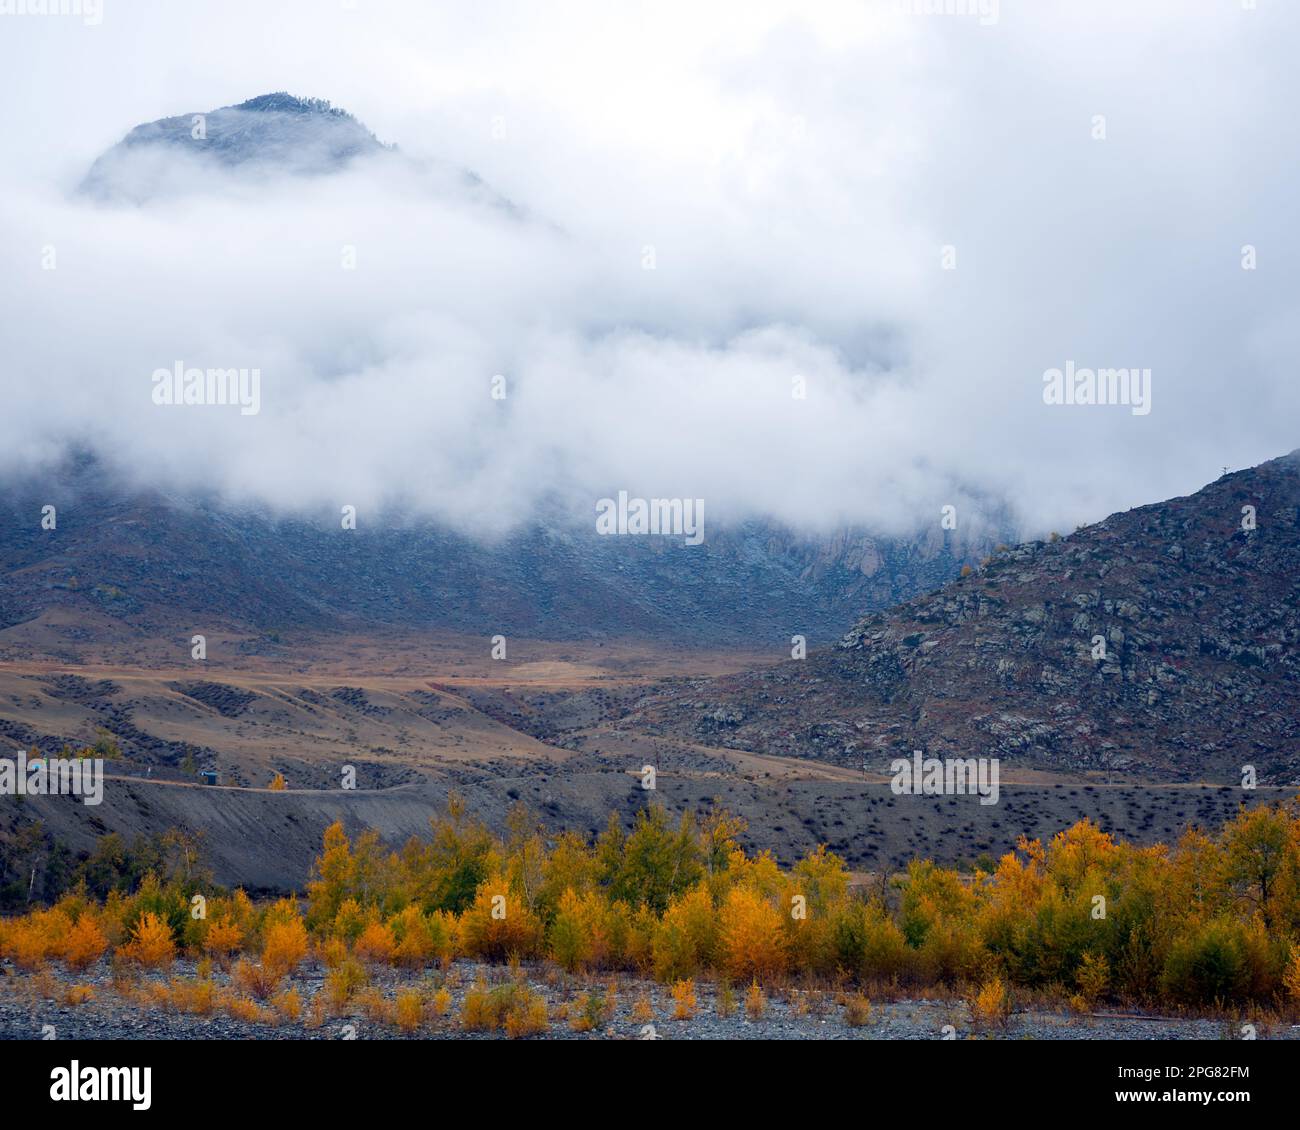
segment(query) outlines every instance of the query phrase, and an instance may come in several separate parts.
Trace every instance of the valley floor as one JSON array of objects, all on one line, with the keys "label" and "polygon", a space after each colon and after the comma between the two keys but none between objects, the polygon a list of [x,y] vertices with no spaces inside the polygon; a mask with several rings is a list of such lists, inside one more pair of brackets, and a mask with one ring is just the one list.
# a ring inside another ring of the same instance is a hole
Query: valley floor
[{"label": "valley floor", "polygon": [[[1294,789],[1241,789],[1239,781],[1151,782],[1116,773],[1051,773],[1025,765],[1003,765],[1001,803],[986,808],[971,797],[893,797],[883,763],[870,768],[728,748],[718,735],[696,742],[643,730],[627,714],[664,679],[685,684],[762,660],[737,652],[686,652],[639,641],[567,643],[516,641],[507,662],[492,662],[480,640],[404,636],[377,638],[333,637],[259,649],[246,639],[213,649],[211,662],[182,664],[157,641],[55,659],[50,638],[25,661],[0,661],[0,734],[12,745],[51,751],[111,741],[103,805],[89,809],[72,798],[27,798],[25,806],[0,805],[0,841],[36,818],[61,843],[85,853],[108,831],[130,839],[179,827],[201,832],[218,883],[264,891],[298,890],[328,824],[339,818],[352,830],[373,826],[393,845],[423,832],[454,790],[489,826],[502,827],[510,808],[521,800],[547,828],[595,834],[615,811],[627,821],[650,800],[676,814],[721,806],[746,820],[745,845],[789,863],[824,842],[860,876],[896,872],[916,857],[959,866],[1012,851],[1020,836],[1047,837],[1083,818],[1136,843],[1175,842],[1188,826],[1215,827],[1246,806],[1294,795]],[[219,787],[199,786],[197,769],[216,769]],[[13,633],[32,635],[39,625],[27,624],[0,634],[13,651]],[[642,790],[644,766],[657,770],[656,791]],[[267,790],[277,772],[289,782],[283,793]],[[339,787],[346,768],[355,770],[355,789]]]}]

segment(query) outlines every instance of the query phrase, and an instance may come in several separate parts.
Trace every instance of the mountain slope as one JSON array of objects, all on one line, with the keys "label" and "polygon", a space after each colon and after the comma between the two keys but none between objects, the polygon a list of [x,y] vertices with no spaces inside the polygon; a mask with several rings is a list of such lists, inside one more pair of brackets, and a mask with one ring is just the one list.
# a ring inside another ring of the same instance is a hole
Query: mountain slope
[{"label": "mountain slope", "polygon": [[[1284,784],[1300,780],[1300,452],[1222,478],[1193,495],[1117,514],[1057,542],[1026,544],[996,555],[980,569],[930,594],[860,620],[835,648],[769,668],[691,686],[645,704],[629,722],[702,741],[765,752],[812,756],[884,770],[890,759],[918,748],[937,756],[992,756],[1016,765],[1077,770],[1119,769],[1167,779],[1209,778],[1240,782],[1242,765],[1253,765],[1260,779]],[[1256,529],[1243,529],[1243,507],[1254,507]]]},{"label": "mountain slope", "polygon": [[[152,637],[222,629],[282,634],[323,628],[357,632],[386,627],[429,627],[490,636],[566,639],[639,636],[704,644],[726,643],[785,652],[794,633],[829,644],[857,610],[888,605],[942,583],[996,540],[995,532],[967,533],[965,541],[935,528],[910,538],[881,538],[861,530],[810,538],[768,523],[708,529],[705,544],[689,547],[672,537],[599,537],[591,525],[540,522],[491,545],[427,521],[366,519],[354,530],[342,530],[338,521],[291,519],[153,492],[133,491],[100,479],[100,465],[87,458],[53,479],[6,484],[0,504],[0,630],[60,608],[86,619],[107,616]],[[57,506],[57,529],[42,530],[39,517],[44,504]]]}]

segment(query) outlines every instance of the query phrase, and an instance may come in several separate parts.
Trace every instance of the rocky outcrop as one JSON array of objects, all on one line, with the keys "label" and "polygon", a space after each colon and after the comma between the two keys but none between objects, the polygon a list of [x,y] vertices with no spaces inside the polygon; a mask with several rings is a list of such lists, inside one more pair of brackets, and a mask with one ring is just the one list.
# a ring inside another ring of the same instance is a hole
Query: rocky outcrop
[{"label": "rocky outcrop", "polygon": [[[1000,757],[1017,764],[1072,770],[1126,770],[1166,778],[1239,779],[1245,765],[1274,783],[1300,782],[1300,464],[1295,454],[1220,479],[1193,495],[1113,515],[1066,538],[1026,544],[992,555],[978,568],[933,593],[859,619],[835,648],[763,670],[693,686],[688,693],[664,697],[644,709],[643,722],[738,747],[876,766],[912,749]],[[745,720],[723,729],[715,719],[735,715]]]}]

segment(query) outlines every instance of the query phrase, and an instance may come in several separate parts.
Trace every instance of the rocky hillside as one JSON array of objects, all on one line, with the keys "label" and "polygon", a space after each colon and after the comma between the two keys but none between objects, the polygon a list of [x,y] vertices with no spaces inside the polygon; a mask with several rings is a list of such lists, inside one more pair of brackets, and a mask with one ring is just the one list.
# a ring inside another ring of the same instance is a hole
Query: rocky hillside
[{"label": "rocky hillside", "polygon": [[636,722],[708,743],[775,753],[812,756],[884,770],[890,758],[920,748],[932,754],[1000,757],[1009,765],[1078,770],[1124,770],[1166,779],[1240,780],[1242,765],[1254,765],[1261,781],[1300,783],[1300,452],[1224,477],[1193,495],[1117,514],[1061,540],[1025,544],[1003,552],[938,591],[860,620],[836,647],[751,673],[691,685],[643,705]]},{"label": "rocky hillside", "polygon": [[[105,616],[149,635],[189,636],[192,631],[230,629],[290,638],[299,630],[428,627],[492,636],[568,639],[641,636],[705,644],[736,644],[787,651],[791,634],[804,634],[811,643],[831,643],[861,608],[884,607],[943,583],[996,541],[991,531],[962,542],[936,527],[909,539],[880,538],[860,529],[811,538],[761,521],[707,532],[705,544],[689,547],[672,537],[599,537],[591,527],[558,521],[527,527],[492,545],[425,521],[370,519],[345,532],[337,521],[292,519],[113,485],[93,459],[82,458],[56,477],[6,484],[0,494],[0,630],[61,608],[89,622]],[[41,529],[42,506],[57,507],[57,529]]]}]

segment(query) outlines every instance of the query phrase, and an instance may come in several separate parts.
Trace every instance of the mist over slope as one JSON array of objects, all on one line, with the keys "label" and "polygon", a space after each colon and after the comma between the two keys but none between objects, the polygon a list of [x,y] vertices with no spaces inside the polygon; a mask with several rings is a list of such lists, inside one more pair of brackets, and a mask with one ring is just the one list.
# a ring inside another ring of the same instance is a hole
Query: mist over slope
[{"label": "mist over slope", "polygon": [[[681,536],[598,536],[594,509],[585,522],[561,511],[493,540],[476,539],[418,516],[362,514],[351,530],[335,515],[288,516],[160,491],[131,490],[108,477],[95,459],[70,460],[61,476],[11,481],[0,505],[0,557],[7,571],[0,597],[0,629],[57,609],[108,617],[128,633],[185,638],[193,631],[233,630],[282,636],[314,630],[363,632],[418,627],[482,635],[551,639],[651,636],[701,645],[732,644],[786,653],[795,634],[818,644],[834,640],[863,609],[883,607],[939,585],[992,548],[998,530],[944,531],[937,520],[910,537],[882,537],[860,529],[820,537],[761,521],[706,527],[704,544],[687,546]],[[56,529],[41,528],[44,505],[55,505]]]},{"label": "mist over slope", "polygon": [[[733,41],[735,20],[648,13],[636,38],[598,21],[565,73],[529,70],[566,21],[484,12],[491,49],[468,70],[446,55],[458,32],[428,12],[400,30],[442,64],[393,66],[392,14],[371,13],[348,28],[367,73],[327,74],[241,41],[225,80],[183,75],[105,94],[71,115],[60,87],[0,127],[7,163],[0,203],[0,242],[19,250],[0,274],[0,347],[13,380],[0,428],[0,471],[55,469],[69,448],[86,447],[136,481],[299,515],[351,503],[371,513],[402,509],[478,537],[530,526],[556,496],[581,509],[617,488],[645,497],[702,498],[731,526],[752,518],[829,535],[848,528],[907,538],[942,504],[969,516],[990,499],[1031,536],[1192,488],[1223,466],[1246,466],[1290,445],[1283,421],[1295,417],[1294,279],[1276,266],[1295,257],[1286,207],[1295,124],[1257,92],[1291,73],[1284,44],[1295,14],[1221,11],[1170,21],[1167,8],[1100,5],[1068,37],[1038,8],[987,29],[968,21],[899,18],[899,12],[765,13],[745,43]],[[260,372],[260,412],[153,404],[151,374],[178,365]],[[1070,366],[1150,369],[1154,409],[1044,404],[1043,373]],[[132,59],[160,29],[192,20],[179,12],[98,29]],[[17,23],[6,60],[17,83],[56,61],[21,44],[41,29]],[[1195,130],[1171,130],[1161,92],[1180,91],[1179,121],[1208,121],[1215,145]],[[77,64],[102,77],[103,58],[76,47]],[[114,193],[77,191],[88,174]]]}]

